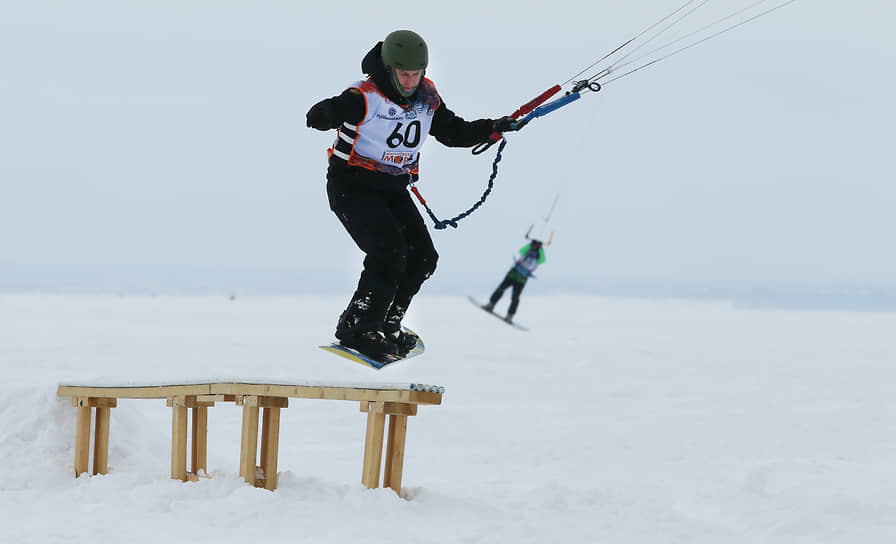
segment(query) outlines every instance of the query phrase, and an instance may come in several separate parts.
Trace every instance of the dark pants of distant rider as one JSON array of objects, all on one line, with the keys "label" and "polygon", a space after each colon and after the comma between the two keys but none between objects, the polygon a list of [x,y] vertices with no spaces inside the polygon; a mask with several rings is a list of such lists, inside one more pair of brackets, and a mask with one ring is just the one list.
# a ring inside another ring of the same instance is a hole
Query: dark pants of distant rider
[{"label": "dark pants of distant rider", "polygon": [[512,287],[511,302],[508,310],[508,314],[515,314],[517,310],[521,293],[526,283],[517,281],[511,277],[510,273],[507,274],[502,282],[493,293],[490,298],[490,302],[492,305],[496,304],[508,287]]}]

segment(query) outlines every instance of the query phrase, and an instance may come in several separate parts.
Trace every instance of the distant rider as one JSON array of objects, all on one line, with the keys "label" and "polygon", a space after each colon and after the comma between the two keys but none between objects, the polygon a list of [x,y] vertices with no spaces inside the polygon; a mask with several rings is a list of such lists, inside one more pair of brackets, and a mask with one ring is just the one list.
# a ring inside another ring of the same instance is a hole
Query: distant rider
[{"label": "distant rider", "polygon": [[546,260],[542,242],[537,239],[520,249],[519,256],[513,267],[508,271],[500,285],[495,289],[488,302],[482,308],[492,313],[495,305],[508,287],[512,287],[511,302],[504,320],[511,324],[519,304],[519,297],[529,278],[534,276],[535,269]]}]

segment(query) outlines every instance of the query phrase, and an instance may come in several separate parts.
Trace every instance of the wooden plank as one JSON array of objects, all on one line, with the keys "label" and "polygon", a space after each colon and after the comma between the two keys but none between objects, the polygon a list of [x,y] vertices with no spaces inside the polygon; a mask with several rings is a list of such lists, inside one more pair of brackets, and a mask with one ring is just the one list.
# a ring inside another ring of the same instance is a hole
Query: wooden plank
[{"label": "wooden plank", "polygon": [[235,395],[230,395],[210,394],[208,395],[197,395],[195,399],[199,402],[209,403],[213,404],[216,402],[235,402]]},{"label": "wooden plank", "polygon": [[[386,402],[381,405],[386,415],[398,415],[413,416],[417,414],[417,404],[399,403]],[[362,401],[360,405],[361,412],[367,412],[370,403]]]},{"label": "wooden plank", "polygon": [[221,394],[318,399],[337,400],[399,402],[421,404],[441,404],[442,394],[438,393],[418,391],[385,389],[381,390],[340,387],[308,386],[259,384],[228,383],[211,384],[212,394]]},{"label": "wooden plank", "polygon": [[77,419],[75,449],[75,473],[76,477],[88,471],[90,437],[91,415],[92,409],[88,406],[77,408]]},{"label": "wooden plank", "polygon": [[112,387],[63,385],[57,387],[57,396],[64,397],[87,397],[110,398],[165,398],[180,395],[201,395],[210,394],[210,384],[169,385],[165,386],[118,386]]},{"label": "wooden plank", "polygon": [[72,406],[79,407],[87,407],[96,408],[100,407],[105,408],[117,407],[117,399],[113,398],[78,397],[72,397]]},{"label": "wooden plank", "polygon": [[256,395],[235,395],[235,403],[237,406],[250,407],[259,407],[259,397]]},{"label": "wooden plank", "polygon": [[168,407],[181,406],[190,408],[199,407],[213,407],[215,402],[199,401],[197,395],[175,395],[166,399],[166,404]]},{"label": "wooden plank", "polygon": [[190,408],[192,417],[191,420],[192,425],[191,432],[191,472],[198,475],[200,470],[207,473],[207,433],[208,407],[202,406],[199,406]]},{"label": "wooden plank", "polygon": [[239,406],[255,406],[261,408],[288,408],[288,398],[284,397],[261,397],[253,395],[237,395],[235,398],[235,403]]},{"label": "wooden plank", "polygon": [[362,484],[371,489],[379,487],[379,480],[382,458],[383,436],[385,420],[385,415],[383,411],[380,407],[370,407],[368,411],[364,453],[362,468]]},{"label": "wooden plank", "polygon": [[64,397],[125,398],[168,398],[178,396],[241,395],[272,397],[285,397],[338,400],[400,402],[420,404],[441,404],[442,393],[394,389],[359,388],[334,386],[309,386],[282,384],[231,383],[214,383],[154,386],[89,386],[63,385],[58,386],[57,395]]},{"label": "wooden plank", "polygon": [[94,453],[93,468],[92,474],[108,474],[108,466],[109,436],[111,408],[106,407],[99,407],[95,409],[96,414],[95,419]]},{"label": "wooden plank", "polygon": [[402,477],[408,415],[389,415],[389,425],[384,472],[384,487],[391,487],[397,494],[401,495],[401,483]]},{"label": "wooden plank", "polygon": [[187,437],[187,408],[183,406],[174,406],[172,409],[172,441],[171,464],[171,478],[183,481],[187,481],[186,461]]},{"label": "wooden plank", "polygon": [[259,408],[256,406],[244,405],[243,409],[241,443],[240,476],[251,485],[256,485],[256,465],[258,433],[258,422]]},{"label": "wooden plank", "polygon": [[262,436],[261,457],[261,466],[265,476],[264,488],[272,491],[276,489],[277,483],[279,435],[280,417],[280,407],[265,407],[263,411]]},{"label": "wooden plank", "polygon": [[288,398],[284,397],[259,397],[259,406],[265,408],[288,408]]}]

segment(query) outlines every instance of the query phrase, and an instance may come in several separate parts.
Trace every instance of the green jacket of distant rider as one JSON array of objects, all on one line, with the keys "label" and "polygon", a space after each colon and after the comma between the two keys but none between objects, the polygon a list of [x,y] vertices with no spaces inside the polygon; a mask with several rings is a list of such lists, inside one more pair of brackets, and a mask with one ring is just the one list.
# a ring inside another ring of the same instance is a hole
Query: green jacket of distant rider
[{"label": "green jacket of distant rider", "polygon": [[540,240],[533,240],[532,242],[523,247],[519,251],[519,257],[516,261],[512,269],[508,272],[507,277],[518,283],[525,283],[530,277],[534,277],[534,272],[537,267],[546,261],[545,253]]}]

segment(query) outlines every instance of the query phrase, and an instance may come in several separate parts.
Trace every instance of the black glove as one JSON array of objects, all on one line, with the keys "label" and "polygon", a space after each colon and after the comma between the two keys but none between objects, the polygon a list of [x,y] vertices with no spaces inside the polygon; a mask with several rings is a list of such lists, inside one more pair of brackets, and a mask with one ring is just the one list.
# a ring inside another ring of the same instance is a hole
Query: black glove
[{"label": "black glove", "polygon": [[515,131],[520,129],[519,121],[509,116],[505,116],[494,120],[493,121],[493,132],[502,133]]},{"label": "black glove", "polygon": [[335,113],[329,99],[326,99],[314,105],[306,114],[306,126],[323,131],[329,130],[337,127],[339,123],[336,119]]}]

